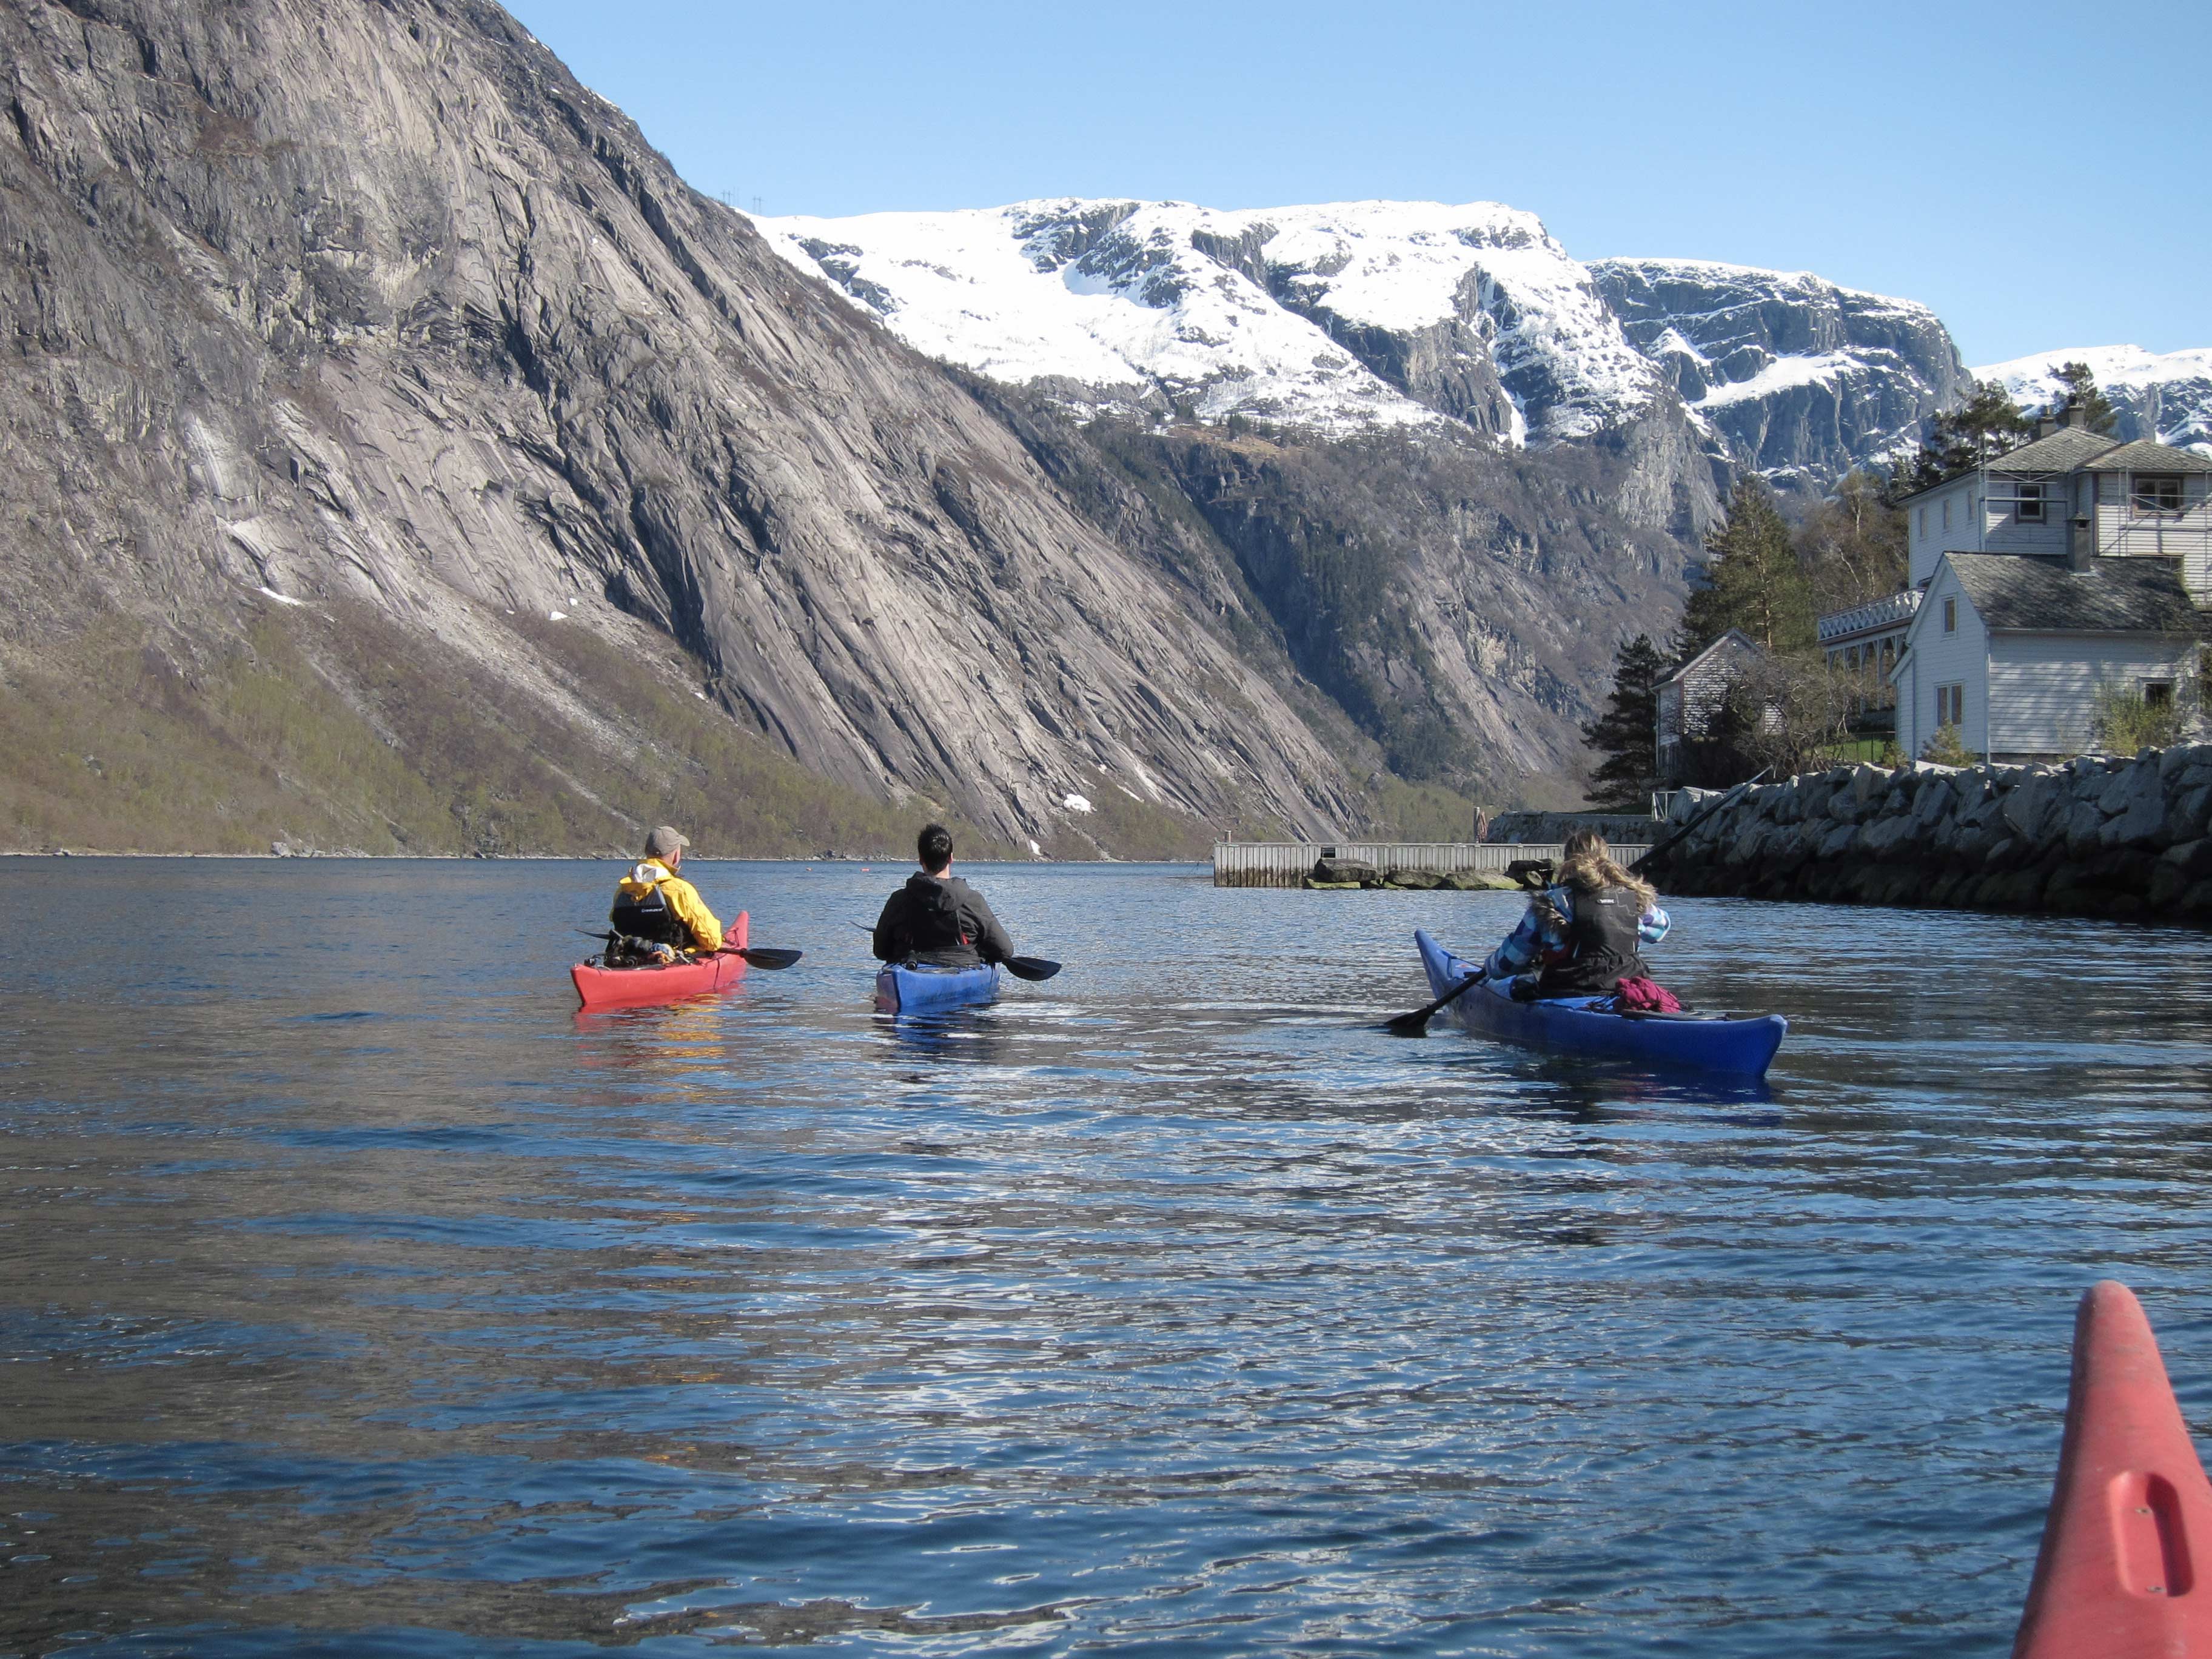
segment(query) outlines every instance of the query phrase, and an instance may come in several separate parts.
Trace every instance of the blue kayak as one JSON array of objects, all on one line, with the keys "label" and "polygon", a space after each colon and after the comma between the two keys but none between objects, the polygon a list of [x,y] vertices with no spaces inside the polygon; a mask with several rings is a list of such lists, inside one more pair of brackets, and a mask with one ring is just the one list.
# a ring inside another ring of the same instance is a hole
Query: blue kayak
[{"label": "blue kayak", "polygon": [[[1595,1008],[1604,999],[1581,997],[1516,1003],[1503,984],[1482,983],[1469,989],[1443,1010],[1476,1035],[1566,1051],[1638,1061],[1652,1065],[1763,1077],[1787,1030],[1787,1021],[1779,1016],[1620,1014]],[[1414,935],[1434,996],[1441,997],[1480,969],[1481,963],[1457,957],[1423,931]]]},{"label": "blue kayak", "polygon": [[995,966],[987,965],[966,969],[890,964],[878,971],[875,983],[876,1006],[880,1012],[908,1014],[931,1012],[994,1001],[999,992],[999,971]]}]

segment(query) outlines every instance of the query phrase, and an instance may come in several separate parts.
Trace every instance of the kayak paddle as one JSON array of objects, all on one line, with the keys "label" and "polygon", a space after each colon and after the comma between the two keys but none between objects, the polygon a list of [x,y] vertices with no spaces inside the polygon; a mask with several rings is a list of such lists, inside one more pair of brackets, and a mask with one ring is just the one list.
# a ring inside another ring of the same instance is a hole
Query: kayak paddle
[{"label": "kayak paddle", "polygon": [[[1027,981],[1038,981],[1050,979],[1061,970],[1062,963],[1035,957],[1014,957],[1005,960],[1000,964],[1016,977]],[[861,931],[873,933],[873,929],[869,924],[855,921],[850,924]]]},{"label": "kayak paddle", "polygon": [[778,970],[791,967],[801,959],[804,952],[798,949],[768,947],[734,948],[725,945],[720,954],[737,954],[750,965],[765,969]]},{"label": "kayak paddle", "polygon": [[[779,970],[791,967],[802,958],[804,952],[796,949],[769,947],[735,947],[726,945],[712,954],[732,954],[738,956],[750,965],[769,970]],[[574,930],[584,936],[601,939],[611,945],[622,936],[614,933],[582,929]]]},{"label": "kayak paddle", "polygon": [[1483,981],[1486,972],[1478,969],[1443,996],[1420,1009],[1395,1018],[1387,1022],[1383,1028],[1389,1035],[1406,1037],[1423,1037],[1429,1020],[1434,1014]]}]

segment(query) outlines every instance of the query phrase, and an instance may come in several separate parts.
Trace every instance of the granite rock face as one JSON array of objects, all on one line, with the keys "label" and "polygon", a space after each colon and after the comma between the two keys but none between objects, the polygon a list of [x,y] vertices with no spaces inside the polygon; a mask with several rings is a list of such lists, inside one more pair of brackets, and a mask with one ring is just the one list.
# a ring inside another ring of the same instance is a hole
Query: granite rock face
[{"label": "granite rock face", "polygon": [[[1873,766],[1843,767],[1755,787],[1692,830],[1654,863],[1670,891],[2133,918],[2212,926],[2212,744],[2144,750],[2132,758],[2086,756],[2058,766],[1949,768],[1921,763],[1892,770]],[[1685,819],[1698,809],[1697,792],[1685,792],[1675,810]]]},{"label": "granite rock face", "polygon": [[1110,789],[1182,816],[1333,828],[1359,811],[1346,773],[1285,699],[1291,671],[1263,624],[1197,607],[1168,562],[1103,533],[969,390],[769,252],[744,219],[688,189],[621,113],[588,92],[503,11],[472,0],[409,0],[332,7],[297,0],[25,0],[0,12],[0,295],[12,345],[0,366],[0,592],[8,650],[48,649],[93,613],[137,617],[153,649],[182,657],[270,605],[359,599],[495,668],[512,695],[560,709],[580,743],[614,743],[613,711],[592,708],[504,618],[527,612],[621,640],[641,627],[681,643],[707,696],[819,772],[886,795],[951,799],[1010,841],[1054,827],[1066,796]]},{"label": "granite rock face", "polygon": [[1778,488],[1819,490],[1849,470],[1916,442],[1923,421],[1959,400],[1967,379],[1955,347],[1940,319],[1922,305],[1844,288],[1808,273],[1786,273],[1698,261],[1624,258],[1593,262],[1594,281],[1639,349],[1664,369],[1674,388],[1715,444],[1728,469],[1756,471]]}]

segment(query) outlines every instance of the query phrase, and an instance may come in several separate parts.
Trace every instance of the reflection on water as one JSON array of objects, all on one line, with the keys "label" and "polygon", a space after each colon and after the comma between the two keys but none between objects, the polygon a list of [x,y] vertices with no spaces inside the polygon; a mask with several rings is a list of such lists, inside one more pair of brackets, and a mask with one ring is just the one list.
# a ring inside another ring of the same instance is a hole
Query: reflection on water
[{"label": "reflection on water", "polygon": [[1376,1653],[2002,1654],[2032,1559],[2055,1455],[2073,1297],[2108,1272],[2145,1295],[2192,1421],[2212,1402],[2206,1249],[2211,940],[2082,923],[1685,901],[1662,975],[1699,1005],[1788,1012],[1794,1025],[1767,1087],[1635,1075],[1467,1038],[1389,1039],[1375,1024],[1425,1000],[1412,929],[1474,947],[1510,922],[1511,896],[1217,892],[1184,869],[987,867],[975,875],[1022,945],[1068,962],[1060,979],[927,1023],[876,1017],[863,942],[850,930],[898,872],[702,864],[707,895],[808,958],[701,1003],[574,1017],[568,931],[605,904],[596,866],[39,862],[0,864],[15,911],[0,1044],[0,1650],[540,1652],[610,1645]]}]

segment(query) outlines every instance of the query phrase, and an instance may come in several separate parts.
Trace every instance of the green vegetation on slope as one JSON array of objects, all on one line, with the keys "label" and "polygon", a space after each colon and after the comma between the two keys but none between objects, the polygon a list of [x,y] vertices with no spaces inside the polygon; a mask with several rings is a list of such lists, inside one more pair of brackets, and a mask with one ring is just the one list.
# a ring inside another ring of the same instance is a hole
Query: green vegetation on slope
[{"label": "green vegetation on slope", "polygon": [[362,604],[263,614],[240,635],[180,665],[130,620],[102,617],[61,650],[10,665],[0,684],[0,846],[19,850],[254,853],[280,842],[301,849],[447,855],[576,854],[633,851],[643,827],[665,820],[684,826],[702,856],[899,854],[924,817],[945,817],[972,857],[1012,854],[933,802],[895,805],[815,775],[674,684],[680,659],[655,662],[627,653],[578,625],[513,623],[516,644],[617,729],[595,743],[566,714],[523,695],[446,646]]}]

